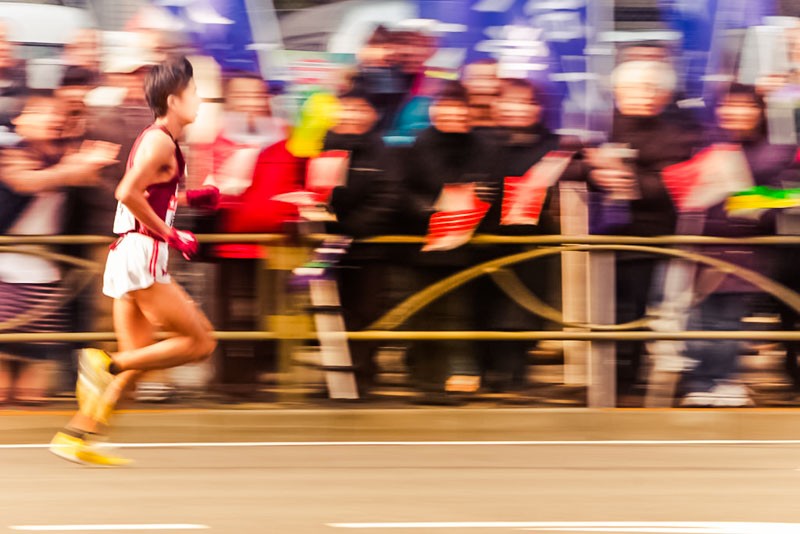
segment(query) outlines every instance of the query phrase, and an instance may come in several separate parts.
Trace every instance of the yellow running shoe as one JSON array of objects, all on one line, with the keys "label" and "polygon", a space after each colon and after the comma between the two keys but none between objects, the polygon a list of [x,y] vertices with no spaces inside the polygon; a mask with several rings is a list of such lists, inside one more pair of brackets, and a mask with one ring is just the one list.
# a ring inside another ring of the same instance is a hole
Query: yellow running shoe
[{"label": "yellow running shoe", "polygon": [[120,467],[128,465],[134,462],[129,459],[113,454],[113,448],[104,443],[84,442],[84,446],[80,447],[76,454],[77,459],[82,463],[90,465],[108,467]]},{"label": "yellow running shoe", "polygon": [[84,440],[59,431],[54,436],[50,443],[49,451],[53,454],[61,458],[71,462],[83,464],[85,462],[77,456],[79,452],[84,446]]},{"label": "yellow running shoe", "polygon": [[109,367],[112,362],[111,358],[106,352],[99,349],[88,348],[80,350],[78,381],[76,388],[76,395],[81,412],[91,417],[98,408],[104,392],[113,379],[113,375],[109,371]]}]

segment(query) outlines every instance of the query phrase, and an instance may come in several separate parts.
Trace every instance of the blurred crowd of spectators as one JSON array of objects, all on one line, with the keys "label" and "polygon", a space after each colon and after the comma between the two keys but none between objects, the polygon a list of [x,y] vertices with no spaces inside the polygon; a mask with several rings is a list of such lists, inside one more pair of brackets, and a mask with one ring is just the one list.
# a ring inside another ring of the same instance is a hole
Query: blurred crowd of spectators
[{"label": "blurred crowd of spectators", "polygon": [[[786,187],[798,181],[797,146],[770,143],[765,98],[798,82],[788,76],[756,87],[726,83],[701,113],[682,104],[669,46],[636,44],[622,50],[611,80],[614,104],[613,123],[605,145],[585,146],[578,139],[559,137],[545,122],[545,93],[528,80],[500,78],[495,60],[481,60],[464,66],[458,73],[431,72],[424,65],[436,50],[436,39],[424,33],[377,28],[358,54],[356,66],[343,70],[336,85],[307,96],[292,122],[274,110],[278,99],[257,73],[223,72],[224,107],[213,135],[188,145],[190,180],[217,185],[225,198],[219,213],[195,213],[201,231],[285,233],[301,216],[296,205],[274,198],[306,188],[310,161],[334,150],[348,153],[346,179],[334,184],[328,203],[335,220],[327,221],[325,231],[360,238],[385,234],[426,235],[433,214],[442,209],[444,186],[471,183],[477,199],[489,206],[476,232],[506,235],[559,234],[561,216],[558,184],[549,184],[538,224],[503,224],[504,180],[524,175],[547,155],[569,153],[570,162],[559,180],[588,184],[591,232],[648,237],[688,232],[716,236],[774,235],[777,217],[770,210],[751,218],[733,218],[720,203],[705,208],[700,223],[685,222],[663,178],[663,170],[686,161],[714,143],[735,146],[744,156],[754,185]],[[170,52],[158,49],[101,67],[98,35],[85,30],[64,50],[62,83],[55,91],[26,88],[25,71],[0,25],[0,126],[4,126],[0,156],[0,221],[4,234],[110,234],[116,206],[113,193],[135,138],[153,120],[143,96],[142,83],[147,67]],[[477,263],[524,250],[516,244],[421,252],[418,245],[371,245],[355,242],[337,273],[347,329],[364,329],[394,304],[432,283]],[[411,343],[405,355],[413,386],[425,399],[438,403],[480,391],[526,392],[529,342],[428,341]],[[72,329],[110,331],[110,304],[91,286],[76,305],[66,306],[61,271],[52,258],[6,253],[0,255],[0,325],[35,307],[34,319],[9,327],[16,332],[57,332]],[[445,295],[412,319],[413,330],[535,330],[554,328],[510,300],[493,283],[481,279]],[[740,346],[737,342],[695,342],[685,347],[684,379],[679,388],[680,403],[696,406],[746,406],[753,401],[736,377]],[[692,275],[697,300],[687,327],[735,331],[743,317],[758,310],[755,287],[702,269]],[[69,344],[2,344],[0,399],[39,403],[46,397],[47,364],[68,360]],[[666,261],[634,253],[619,253],[616,260],[617,323],[644,317],[664,295]],[[738,247],[707,251],[798,288],[792,268],[793,252]],[[254,277],[253,261],[263,252],[255,245],[217,245],[206,256],[219,263],[221,295],[242,276]],[[557,308],[560,304],[561,267],[558,258],[513,266],[514,273],[535,294]],[[646,346],[626,341],[617,345],[619,391],[634,394],[642,385]],[[375,344],[355,343],[351,348],[360,390],[366,395],[376,383]],[[72,250],[83,258],[104,261],[106,244]],[[781,310],[785,324],[793,328],[796,318],[791,310]],[[231,328],[230,310],[221,312],[221,329]],[[796,365],[789,365],[790,375],[797,381]]]}]

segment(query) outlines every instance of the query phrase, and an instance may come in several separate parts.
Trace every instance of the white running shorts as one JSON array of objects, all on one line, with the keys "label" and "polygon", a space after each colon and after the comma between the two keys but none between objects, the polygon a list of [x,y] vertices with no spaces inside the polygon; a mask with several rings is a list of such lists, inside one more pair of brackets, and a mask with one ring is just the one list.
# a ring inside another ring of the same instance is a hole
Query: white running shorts
[{"label": "white running shorts", "polygon": [[115,299],[121,298],[129,292],[150,287],[155,283],[170,283],[171,279],[167,271],[168,257],[168,246],[165,242],[157,241],[153,238],[139,233],[131,232],[120,238],[109,252],[104,275],[103,294]]}]

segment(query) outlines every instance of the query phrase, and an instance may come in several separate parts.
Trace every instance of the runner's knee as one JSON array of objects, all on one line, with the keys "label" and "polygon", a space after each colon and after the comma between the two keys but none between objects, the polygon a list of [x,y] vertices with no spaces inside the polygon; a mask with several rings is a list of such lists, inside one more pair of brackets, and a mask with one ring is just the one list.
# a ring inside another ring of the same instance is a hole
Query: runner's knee
[{"label": "runner's knee", "polygon": [[212,337],[211,332],[203,331],[195,335],[192,347],[191,356],[194,361],[200,361],[205,359],[213,353],[217,345],[217,341]]}]

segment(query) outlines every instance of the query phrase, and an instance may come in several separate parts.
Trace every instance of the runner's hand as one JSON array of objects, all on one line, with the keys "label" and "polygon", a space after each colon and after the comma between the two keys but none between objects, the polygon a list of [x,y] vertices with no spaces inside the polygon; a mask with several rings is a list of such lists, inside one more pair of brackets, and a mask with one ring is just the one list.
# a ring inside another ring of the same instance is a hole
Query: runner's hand
[{"label": "runner's hand", "polygon": [[167,242],[170,247],[174,248],[180,252],[186,260],[191,260],[197,255],[199,248],[199,244],[195,236],[192,232],[179,230],[172,228],[170,234],[167,238]]},{"label": "runner's hand", "polygon": [[205,209],[215,210],[218,208],[220,200],[220,193],[218,188],[212,185],[208,185],[192,190],[186,191],[186,199],[190,207]]}]

